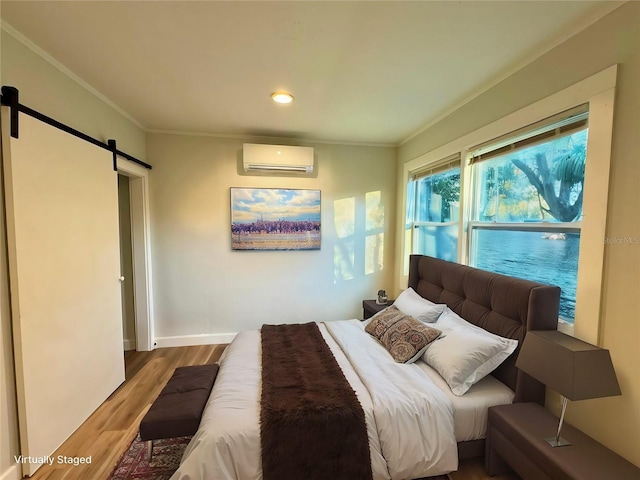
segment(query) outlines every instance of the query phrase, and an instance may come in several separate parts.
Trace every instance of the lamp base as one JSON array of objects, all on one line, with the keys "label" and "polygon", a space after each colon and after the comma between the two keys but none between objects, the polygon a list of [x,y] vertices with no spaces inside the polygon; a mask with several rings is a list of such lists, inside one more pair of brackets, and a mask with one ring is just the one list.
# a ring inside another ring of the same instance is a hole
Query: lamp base
[{"label": "lamp base", "polygon": [[571,443],[565,439],[561,437],[558,438],[554,437],[548,437],[550,438],[545,438],[543,439],[553,447],[560,447],[567,446],[571,445]]}]

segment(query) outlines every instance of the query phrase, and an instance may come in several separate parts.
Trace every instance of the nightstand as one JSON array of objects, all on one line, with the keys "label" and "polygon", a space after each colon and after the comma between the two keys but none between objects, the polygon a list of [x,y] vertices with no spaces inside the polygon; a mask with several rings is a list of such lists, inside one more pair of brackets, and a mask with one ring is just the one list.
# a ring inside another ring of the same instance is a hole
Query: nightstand
[{"label": "nightstand", "polygon": [[589,480],[618,479],[623,480],[640,478],[640,469],[576,428],[564,422],[561,436],[570,442],[571,446],[551,447],[543,438],[555,436],[558,426],[558,418],[539,404],[533,403],[517,403],[492,407],[488,411],[488,423],[486,439],[485,466],[489,476],[505,472],[509,465],[524,480],[547,480],[562,479]]},{"label": "nightstand", "polygon": [[380,311],[392,304],[394,300],[390,300],[385,304],[377,304],[375,300],[363,300],[362,304],[363,308],[363,319],[365,320],[371,317]]}]

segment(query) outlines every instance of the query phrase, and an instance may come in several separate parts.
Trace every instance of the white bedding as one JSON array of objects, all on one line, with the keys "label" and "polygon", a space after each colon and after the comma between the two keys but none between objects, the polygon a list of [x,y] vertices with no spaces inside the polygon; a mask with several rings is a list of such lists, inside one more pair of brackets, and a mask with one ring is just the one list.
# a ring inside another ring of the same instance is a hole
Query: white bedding
[{"label": "white bedding", "polygon": [[492,406],[512,403],[515,395],[511,389],[491,375],[487,376],[473,386],[462,396],[455,395],[441,376],[432,368],[424,362],[420,360],[416,363],[447,396],[452,401],[454,412],[454,423],[455,437],[457,442],[481,439],[485,438],[487,426],[488,408]]},{"label": "white bedding", "polygon": [[[363,325],[358,319],[319,324],[320,330],[355,392],[364,410],[369,438],[373,476],[374,480],[409,479],[446,473],[457,469],[457,455],[452,402],[418,365],[396,364],[385,349],[367,334],[363,334]],[[200,427],[184,454],[181,465],[171,480],[262,480],[260,445],[260,331],[254,330],[239,333],[226,350],[220,361],[221,367],[203,415]]]}]

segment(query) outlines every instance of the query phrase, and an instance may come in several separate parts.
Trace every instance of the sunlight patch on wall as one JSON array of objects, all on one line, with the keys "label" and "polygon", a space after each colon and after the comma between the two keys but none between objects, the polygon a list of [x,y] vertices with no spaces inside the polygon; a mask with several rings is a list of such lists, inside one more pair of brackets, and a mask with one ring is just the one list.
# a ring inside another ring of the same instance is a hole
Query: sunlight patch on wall
[{"label": "sunlight patch on wall", "polygon": [[365,194],[366,212],[365,262],[364,269],[365,276],[371,274],[377,271],[381,271],[384,266],[384,205],[382,204],[380,191],[372,191]]},{"label": "sunlight patch on wall", "polygon": [[334,247],[334,283],[341,281],[350,280],[354,278],[354,267],[355,259],[354,244],[353,239],[349,241],[342,242]]},{"label": "sunlight patch on wall", "polygon": [[366,202],[366,228],[367,232],[372,230],[384,228],[384,207],[381,201],[381,191],[367,192],[365,196]]},{"label": "sunlight patch on wall", "polygon": [[355,226],[355,196],[334,201],[334,225],[337,239],[337,243],[334,247],[334,282],[349,280],[353,279],[355,275],[355,244],[354,240]]},{"label": "sunlight patch on wall", "polygon": [[334,224],[337,237],[341,239],[354,235],[355,227],[355,197],[351,197],[349,198],[340,199],[334,201]]},{"label": "sunlight patch on wall", "polygon": [[381,191],[373,191],[365,193],[364,197],[349,197],[333,201],[334,225],[337,239],[334,248],[334,283],[349,280],[382,271],[384,266],[385,207],[382,201]]},{"label": "sunlight patch on wall", "polygon": [[380,233],[376,235],[368,235],[365,240],[365,274],[368,275],[383,269],[384,253],[384,233]]}]

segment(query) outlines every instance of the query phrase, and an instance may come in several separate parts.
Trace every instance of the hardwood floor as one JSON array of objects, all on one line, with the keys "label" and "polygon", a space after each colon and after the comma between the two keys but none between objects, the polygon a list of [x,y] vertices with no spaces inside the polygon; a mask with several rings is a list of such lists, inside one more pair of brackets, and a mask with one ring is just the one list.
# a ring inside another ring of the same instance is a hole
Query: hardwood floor
[{"label": "hardwood floor", "polygon": [[[43,465],[31,478],[35,480],[107,480],[118,460],[137,434],[140,421],[173,372],[174,367],[212,363],[217,362],[226,345],[209,345],[204,346],[166,348],[158,349],[151,352],[126,352],[125,357],[125,381],[76,431],[53,455],[54,459],[59,455],[70,457],[84,457],[91,456],[91,464],[77,466],[60,464],[56,462],[51,466]],[[474,459],[462,462],[458,471],[450,474],[452,480],[519,480],[515,475],[488,477],[484,470],[482,459]]]},{"label": "hardwood floor", "polygon": [[76,431],[54,454],[54,460],[59,455],[71,457],[84,457],[91,456],[91,464],[76,466],[55,463],[51,466],[43,465],[31,478],[35,480],[107,480],[120,457],[137,434],[140,421],[173,372],[174,368],[181,366],[203,364],[217,362],[226,345],[208,345],[203,346],[168,348],[157,349],[151,352],[125,352],[125,381]]}]

